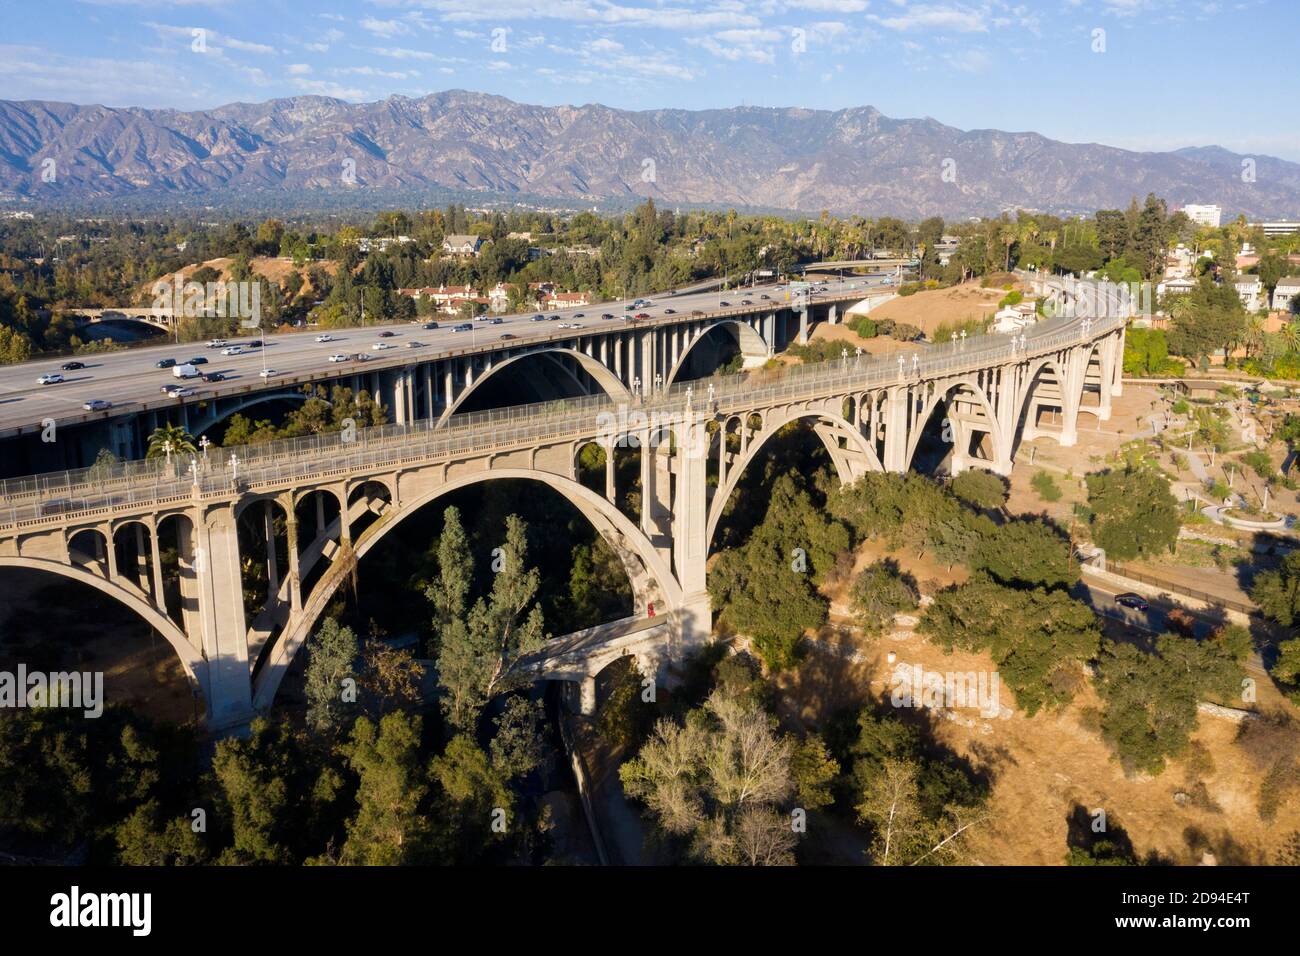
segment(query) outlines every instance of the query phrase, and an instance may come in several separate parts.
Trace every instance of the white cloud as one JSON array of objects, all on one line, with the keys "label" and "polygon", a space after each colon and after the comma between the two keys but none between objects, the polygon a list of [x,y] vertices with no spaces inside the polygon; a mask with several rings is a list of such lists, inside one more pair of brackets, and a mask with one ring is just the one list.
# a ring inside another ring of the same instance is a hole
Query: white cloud
[{"label": "white cloud", "polygon": [[306,75],[312,73],[312,68],[310,65],[301,63],[297,63],[288,65],[288,72],[292,75]]},{"label": "white cloud", "polygon": [[988,26],[984,12],[968,8],[948,5],[923,5],[905,7],[897,14],[890,16],[869,15],[869,19],[889,29],[900,31],[925,30],[966,33],[975,32],[987,32]]},{"label": "white cloud", "polygon": [[412,32],[409,25],[400,20],[385,20],[374,18],[364,18],[358,22],[362,28],[375,35],[385,38],[391,38],[401,35],[408,35]]}]

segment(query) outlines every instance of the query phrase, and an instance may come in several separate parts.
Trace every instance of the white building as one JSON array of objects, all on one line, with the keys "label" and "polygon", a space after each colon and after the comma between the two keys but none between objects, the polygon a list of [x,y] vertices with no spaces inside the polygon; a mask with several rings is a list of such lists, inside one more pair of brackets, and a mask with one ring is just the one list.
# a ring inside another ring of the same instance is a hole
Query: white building
[{"label": "white building", "polygon": [[1220,227],[1222,211],[1220,205],[1194,204],[1186,204],[1182,210],[1190,220],[1202,226],[1216,228]]},{"label": "white building", "polygon": [[1250,275],[1242,275],[1235,280],[1234,287],[1245,309],[1250,312],[1254,312],[1266,304],[1267,300],[1263,293],[1263,285],[1258,276]]},{"label": "white building", "polygon": [[1275,287],[1272,298],[1272,309],[1277,311],[1288,312],[1292,311],[1296,299],[1300,294],[1300,275],[1281,278]]},{"label": "white building", "polygon": [[1250,225],[1260,227],[1266,236],[1271,236],[1290,235],[1300,230],[1300,221],[1277,220],[1279,221],[1264,222]]}]

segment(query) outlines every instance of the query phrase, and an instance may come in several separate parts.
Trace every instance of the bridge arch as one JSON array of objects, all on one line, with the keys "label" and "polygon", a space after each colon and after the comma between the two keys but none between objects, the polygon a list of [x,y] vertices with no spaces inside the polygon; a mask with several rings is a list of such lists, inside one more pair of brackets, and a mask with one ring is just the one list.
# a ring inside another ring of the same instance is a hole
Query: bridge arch
[{"label": "bridge arch", "polygon": [[[795,409],[782,412],[772,409],[760,415],[759,430],[740,459],[728,468],[725,482],[719,484],[709,508],[709,515],[706,533],[706,548],[711,548],[716,529],[726,505],[747,469],[773,437],[788,423],[803,420],[826,423],[832,427],[836,437],[845,437],[855,450],[865,458],[868,471],[885,471],[882,463],[868,439],[844,417],[831,411],[810,409]],[[846,484],[857,478],[851,473],[841,449],[831,446],[831,437],[818,430],[818,436],[824,443],[841,481]]]},{"label": "bridge arch", "polygon": [[[305,600],[301,614],[284,629],[254,681],[253,695],[255,709],[266,710],[273,702],[279,685],[297,653],[336,591],[359,561],[408,516],[449,493],[476,484],[492,480],[521,479],[541,482],[556,491],[589,520],[623,562],[635,593],[637,581],[648,575],[658,592],[656,599],[666,601],[668,611],[682,606],[682,594],[669,565],[639,529],[611,503],[574,479],[531,469],[503,468],[462,476],[448,481],[395,507],[384,521],[371,526],[353,540],[352,555],[331,566]],[[634,566],[634,559],[641,561],[645,575]]]},{"label": "bridge arch", "polygon": [[293,401],[304,402],[311,396],[300,389],[285,391],[276,390],[255,393],[245,396],[230,404],[223,404],[220,398],[208,399],[208,408],[202,411],[200,416],[193,420],[190,429],[192,435],[198,437],[227,421],[233,416],[258,405],[274,401]]},{"label": "bridge arch", "polygon": [[575,349],[567,348],[548,348],[523,352],[495,365],[474,380],[440,416],[438,424],[442,426],[484,384],[504,370],[521,361],[542,358],[558,359],[564,357],[572,358],[586,371],[608,396],[616,402],[630,402],[631,393],[614,372],[595,358]]},{"label": "bridge arch", "polygon": [[915,456],[928,422],[941,402],[947,406],[956,395],[971,398],[983,409],[993,450],[993,462],[1002,459],[1003,439],[996,415],[987,396],[975,381],[967,375],[944,383],[935,388],[925,402],[920,413],[915,420],[915,427],[909,436],[905,460],[908,471],[912,468]]},{"label": "bridge arch", "polygon": [[769,354],[768,344],[759,333],[749,324],[737,319],[723,319],[701,328],[690,340],[669,373],[664,384],[665,389],[677,380],[678,375],[697,347],[714,331],[723,328],[731,333],[745,358],[766,360]]},{"label": "bridge arch", "polygon": [[0,556],[0,568],[18,568],[45,572],[90,586],[123,604],[162,635],[178,656],[189,680],[201,689],[206,699],[208,695],[207,676],[207,660],[189,643],[184,634],[174,621],[145,599],[79,566],[63,564],[48,559],[17,556]]}]

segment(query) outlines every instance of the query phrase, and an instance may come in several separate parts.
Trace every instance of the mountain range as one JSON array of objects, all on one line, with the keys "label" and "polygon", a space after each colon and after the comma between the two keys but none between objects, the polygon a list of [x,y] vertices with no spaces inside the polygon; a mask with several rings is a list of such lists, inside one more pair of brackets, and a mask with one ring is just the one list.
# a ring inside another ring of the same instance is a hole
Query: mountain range
[{"label": "mountain range", "polygon": [[626,111],[599,105],[541,107],[491,95],[455,90],[414,98],[399,96],[364,104],[311,95],[195,111],[110,107],[43,101],[0,101],[0,196],[17,201],[110,204],[139,199],[214,204],[257,197],[309,207],[323,201],[372,205],[388,197],[449,190],[495,199],[531,197],[577,206],[635,202],[646,195],[671,205],[715,205],[876,216],[983,216],[1021,208],[1068,214],[1122,206],[1152,191],[1172,203],[1218,203],[1227,217],[1300,218],[1300,164],[1265,156],[1245,157],[1213,145],[1150,153],[1052,140],[1037,133],[958,129],[927,119],[891,119],[870,106],[838,110],[744,107],[696,111],[673,109]]}]

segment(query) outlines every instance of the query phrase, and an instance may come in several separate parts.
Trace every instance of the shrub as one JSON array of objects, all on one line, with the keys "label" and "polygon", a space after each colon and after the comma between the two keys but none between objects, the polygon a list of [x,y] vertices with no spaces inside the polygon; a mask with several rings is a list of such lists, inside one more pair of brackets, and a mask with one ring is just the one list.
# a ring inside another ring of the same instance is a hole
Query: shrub
[{"label": "shrub", "polygon": [[1031,485],[1042,500],[1049,502],[1059,501],[1064,494],[1050,473],[1040,470],[1034,474],[1030,481]]}]

